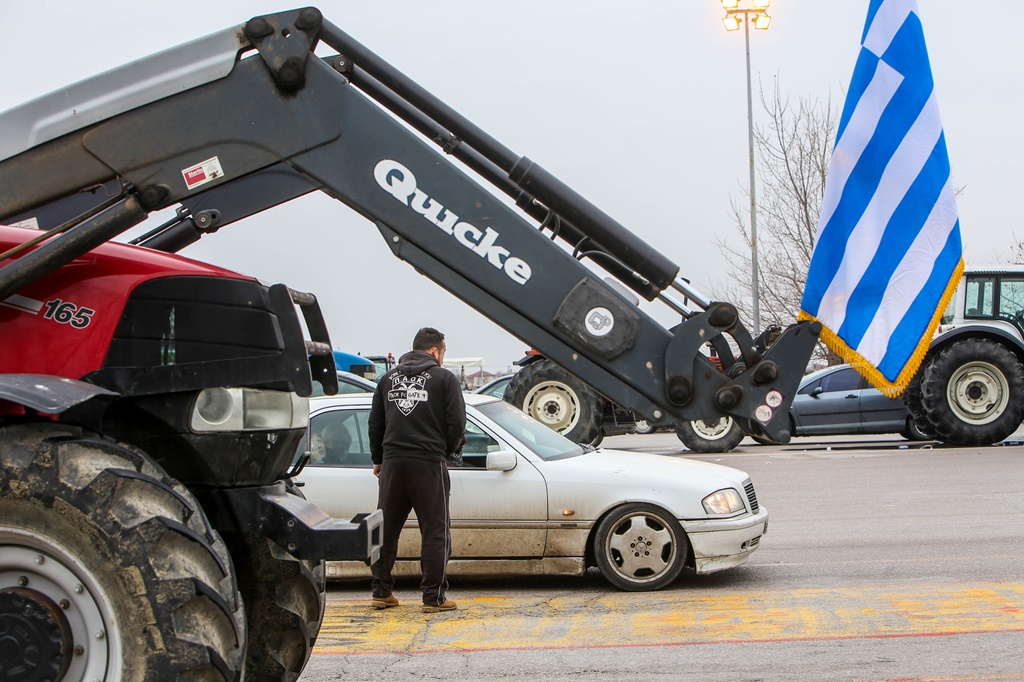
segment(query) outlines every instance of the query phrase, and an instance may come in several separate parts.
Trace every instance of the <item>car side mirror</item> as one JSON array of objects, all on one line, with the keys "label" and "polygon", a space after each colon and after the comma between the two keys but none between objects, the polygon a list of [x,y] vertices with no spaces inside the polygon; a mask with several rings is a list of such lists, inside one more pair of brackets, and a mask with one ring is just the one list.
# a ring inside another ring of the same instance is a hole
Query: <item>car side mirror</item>
[{"label": "car side mirror", "polygon": [[823,387],[819,385],[812,390],[811,395],[812,397],[817,398],[818,398],[818,396],[824,392]]},{"label": "car side mirror", "polygon": [[509,471],[515,468],[518,460],[518,456],[516,452],[511,450],[501,450],[494,452],[488,452],[486,459],[486,469],[489,471]]}]

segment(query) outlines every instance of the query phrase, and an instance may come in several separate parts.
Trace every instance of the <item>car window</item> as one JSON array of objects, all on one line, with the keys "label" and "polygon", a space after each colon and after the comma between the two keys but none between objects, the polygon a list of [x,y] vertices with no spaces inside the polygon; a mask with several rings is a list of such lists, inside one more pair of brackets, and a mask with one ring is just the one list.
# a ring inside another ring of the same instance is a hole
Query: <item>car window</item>
[{"label": "car window", "polygon": [[495,401],[479,405],[477,409],[502,427],[542,459],[553,460],[582,455],[584,451],[582,447],[565,438],[553,430],[530,417],[517,408],[503,401]]},{"label": "car window", "polygon": [[508,449],[505,445],[494,437],[485,432],[482,428],[470,420],[467,420],[465,435],[466,439],[462,452],[462,460],[465,467],[470,468],[486,468],[486,457],[489,452],[496,452],[502,449]]},{"label": "car window", "polygon": [[[339,409],[319,413],[310,420],[309,432],[311,437],[309,466],[328,466],[371,467],[372,463],[368,437],[368,409]],[[308,448],[304,437],[297,450],[297,458]]]},{"label": "car window", "polygon": [[811,394],[817,387],[821,386],[822,380],[818,379],[811,382],[802,387],[798,390],[798,394],[805,395]]},{"label": "car window", "polygon": [[[373,392],[377,385],[365,379],[340,372],[338,374],[338,394],[345,394],[369,392]],[[318,381],[314,381],[311,397],[317,397],[325,395],[322,385]]]},{"label": "car window", "polygon": [[823,392],[827,393],[832,392],[839,392],[857,390],[862,388],[862,376],[852,368],[846,368],[837,371],[826,376],[821,379]]},{"label": "car window", "polygon": [[482,392],[481,393],[499,398],[503,398],[508,381],[501,381],[499,382],[495,382]]},{"label": "car window", "polygon": [[370,392],[374,390],[366,386],[358,385],[344,380],[339,380],[338,394],[346,394]]},{"label": "car window", "polygon": [[[309,431],[312,435],[312,445],[309,449],[311,454],[309,466],[325,466],[372,467],[372,461],[368,437],[368,427],[369,409],[334,409],[318,414],[311,419]],[[486,458],[488,453],[511,448],[502,441],[485,432],[481,427],[467,419],[466,438],[462,453],[463,467],[486,469]],[[307,450],[305,437],[297,448],[296,459]]]}]

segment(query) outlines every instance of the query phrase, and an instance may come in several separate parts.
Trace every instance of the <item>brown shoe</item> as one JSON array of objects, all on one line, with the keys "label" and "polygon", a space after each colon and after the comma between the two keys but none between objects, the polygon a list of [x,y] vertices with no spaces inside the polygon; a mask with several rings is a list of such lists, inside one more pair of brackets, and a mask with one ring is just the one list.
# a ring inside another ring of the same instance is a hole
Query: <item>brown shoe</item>
[{"label": "brown shoe", "polygon": [[422,613],[433,613],[445,611],[452,611],[457,609],[457,605],[454,601],[447,599],[441,604],[437,605],[424,603],[422,607]]},{"label": "brown shoe", "polygon": [[386,597],[373,597],[371,601],[371,606],[376,609],[386,609],[386,608],[398,606],[399,602],[393,594]]}]

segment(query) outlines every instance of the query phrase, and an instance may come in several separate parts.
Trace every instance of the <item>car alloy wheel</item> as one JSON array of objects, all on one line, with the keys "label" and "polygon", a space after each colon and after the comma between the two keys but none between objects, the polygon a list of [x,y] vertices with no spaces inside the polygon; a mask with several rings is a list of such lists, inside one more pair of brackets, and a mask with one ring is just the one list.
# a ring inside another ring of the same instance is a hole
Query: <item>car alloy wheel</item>
[{"label": "car alloy wheel", "polygon": [[615,586],[628,591],[640,591],[657,590],[671,583],[679,574],[687,557],[688,541],[678,522],[662,509],[646,504],[633,503],[625,505],[613,511],[601,521],[596,530],[595,549],[597,562],[606,579]]}]

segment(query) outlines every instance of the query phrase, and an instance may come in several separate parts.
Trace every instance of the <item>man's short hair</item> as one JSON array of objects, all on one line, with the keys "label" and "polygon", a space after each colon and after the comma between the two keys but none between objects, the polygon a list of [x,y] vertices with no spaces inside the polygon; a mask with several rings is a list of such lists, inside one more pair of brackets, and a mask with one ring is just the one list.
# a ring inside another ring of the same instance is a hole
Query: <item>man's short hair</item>
[{"label": "man's short hair", "polygon": [[442,348],[445,338],[444,334],[433,328],[425,327],[419,330],[414,337],[412,349],[419,351],[426,351],[433,348]]}]

